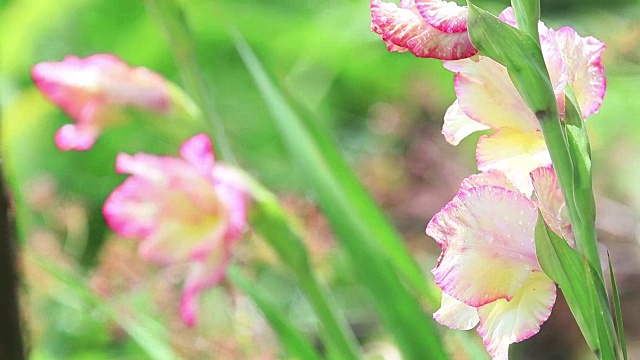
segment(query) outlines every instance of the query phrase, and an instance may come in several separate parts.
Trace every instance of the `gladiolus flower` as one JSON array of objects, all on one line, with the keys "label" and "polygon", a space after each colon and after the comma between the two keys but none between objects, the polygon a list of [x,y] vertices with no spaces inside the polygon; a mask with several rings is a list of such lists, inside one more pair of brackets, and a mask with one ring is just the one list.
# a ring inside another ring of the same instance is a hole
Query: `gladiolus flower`
[{"label": "gladiolus flower", "polygon": [[378,0],[371,0],[371,30],[380,35],[387,45],[387,50],[401,52],[409,51],[418,57],[450,60],[467,58],[478,52],[471,43],[467,30],[467,8],[458,6],[454,3],[437,0],[401,0],[400,8],[394,3],[389,3]]},{"label": "gladiolus flower", "polygon": [[[479,171],[494,169],[502,171],[523,192],[529,194],[533,190],[528,174],[537,167],[550,165],[551,161],[538,120],[514,87],[504,66],[487,57],[479,56],[475,58],[444,62],[444,66],[455,73],[454,84],[457,99],[446,112],[442,132],[449,143],[456,145],[464,138],[475,131],[493,129],[492,135],[480,137],[476,154]],[[539,28],[542,51],[558,103],[560,114],[564,114],[565,87],[569,86],[573,88],[584,118],[598,111],[605,93],[606,82],[600,57],[605,45],[593,37],[580,37],[572,28],[565,27],[558,30],[548,29],[541,22]],[[514,27],[516,22],[511,8],[507,8],[499,17]]]},{"label": "gladiolus flower", "polygon": [[230,259],[232,246],[240,237],[246,225],[245,192],[242,181],[234,170],[221,164],[215,163],[210,141],[206,135],[199,134],[186,141],[180,148],[181,157],[162,156],[140,153],[135,155],[119,154],[116,161],[116,172],[132,175],[109,196],[104,205],[103,212],[109,227],[121,236],[134,238],[140,241],[139,252],[142,257],[153,262],[166,265],[185,263],[189,265],[189,271],[184,285],[181,306],[181,315],[186,324],[193,325],[197,318],[197,300],[200,292],[219,283],[223,279]]},{"label": "gladiolus flower", "polygon": [[502,173],[493,170],[470,177],[463,182],[459,193],[427,224],[426,233],[437,241],[443,251],[433,271],[436,283],[443,290],[441,307],[434,315],[436,321],[453,329],[468,330],[476,327],[490,356],[496,360],[507,360],[509,344],[524,340],[536,334],[549,316],[556,297],[556,284],[543,273],[537,259],[535,245],[535,228],[538,217],[538,205],[544,204],[545,219],[561,222],[564,202],[558,190],[554,170],[549,168],[539,168],[532,173],[538,199],[534,202],[514,187]]},{"label": "gladiolus flower", "polygon": [[59,129],[55,137],[55,143],[62,150],[89,150],[104,129],[117,120],[119,108],[130,106],[165,114],[171,110],[171,99],[167,81],[157,74],[143,67],[131,67],[112,54],[97,54],[84,58],[69,56],[60,62],[45,62],[35,65],[32,70],[32,77],[36,85],[50,101],[57,105],[74,120],[76,124],[68,124]]}]

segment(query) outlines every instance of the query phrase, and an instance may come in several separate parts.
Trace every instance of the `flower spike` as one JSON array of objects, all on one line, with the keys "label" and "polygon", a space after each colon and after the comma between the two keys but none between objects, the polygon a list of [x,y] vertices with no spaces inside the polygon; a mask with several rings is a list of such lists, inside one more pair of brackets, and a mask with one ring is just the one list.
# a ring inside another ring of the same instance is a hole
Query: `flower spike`
[{"label": "flower spike", "polygon": [[[457,98],[445,114],[442,132],[448,142],[455,145],[472,132],[491,129],[493,132],[480,138],[475,152],[479,171],[500,170],[525,194],[530,194],[533,189],[529,174],[534,169],[551,165],[551,161],[537,117],[529,108],[514,86],[504,66],[487,57],[480,57],[443,62],[446,69],[455,72],[454,87]],[[564,114],[565,91],[568,86],[572,88],[585,118],[599,110],[606,87],[606,82],[600,56],[605,45],[591,37],[581,37],[572,29],[567,27],[557,30],[549,29],[540,21],[539,26],[541,48],[556,97],[560,114]],[[510,25],[517,26],[513,9],[507,8],[500,15],[500,19]]]}]

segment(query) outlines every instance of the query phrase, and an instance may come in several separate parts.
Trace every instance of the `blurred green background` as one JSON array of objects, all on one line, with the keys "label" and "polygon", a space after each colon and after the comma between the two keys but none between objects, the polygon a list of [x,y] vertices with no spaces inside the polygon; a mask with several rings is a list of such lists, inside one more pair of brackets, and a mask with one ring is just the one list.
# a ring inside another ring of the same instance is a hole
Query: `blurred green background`
[{"label": "blurred green background", "polygon": [[[184,328],[177,316],[180,269],[162,270],[137,257],[134,241],[116,238],[106,228],[100,209],[106,196],[124,179],[113,172],[115,155],[119,152],[176,153],[180,143],[192,134],[206,130],[174,120],[132,112],[132,121],[107,131],[89,152],[61,152],[52,144],[55,131],[70,120],[41,96],[30,80],[30,68],[40,61],[58,61],[71,54],[83,57],[95,53],[114,53],[133,65],[148,67],[179,84],[181,80],[166,40],[141,1],[121,0],[0,0],[0,105],[2,109],[2,156],[15,204],[21,249],[22,298],[28,345],[32,359],[143,359],[154,355],[150,349],[160,343],[170,347],[178,358],[269,359],[281,356],[276,341],[258,312],[241,294],[225,286],[210,291],[203,302],[202,321],[195,329]],[[267,108],[238,55],[228,32],[236,28],[243,34],[278,85],[300,109],[332,132],[357,174],[405,236],[428,281],[440,249],[423,233],[426,222],[456,193],[461,179],[474,172],[475,135],[456,148],[447,144],[439,133],[444,112],[453,100],[452,76],[436,60],[418,59],[409,54],[388,53],[379,37],[369,30],[369,2],[362,0],[183,0],[198,49],[198,59],[210,86],[214,101],[241,166],[279,194],[306,229],[316,264],[329,282],[371,358],[392,359],[394,354],[352,275],[333,244],[332,235],[312,196],[300,196],[304,187],[298,167],[287,154]],[[638,307],[640,188],[640,102],[637,98],[640,85],[640,4],[634,1],[542,0],[542,19],[551,27],[569,25],[608,44],[603,58],[609,88],[601,111],[589,119],[601,240],[611,253],[617,273],[632,358],[640,356]],[[314,317],[270,252],[257,239],[249,238],[235,251],[239,262],[250,264],[300,328],[312,336],[318,332]],[[581,359],[585,346],[565,304],[560,300],[539,335],[514,347],[515,359]],[[495,14],[508,5],[508,1],[478,1]]]}]

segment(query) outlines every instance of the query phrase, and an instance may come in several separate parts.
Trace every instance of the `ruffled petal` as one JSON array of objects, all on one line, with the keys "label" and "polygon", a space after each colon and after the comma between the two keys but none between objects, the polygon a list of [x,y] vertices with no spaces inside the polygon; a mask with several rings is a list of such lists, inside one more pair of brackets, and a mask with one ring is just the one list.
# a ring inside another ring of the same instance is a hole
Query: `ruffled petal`
[{"label": "ruffled petal", "polygon": [[[135,176],[129,178],[120,186],[114,190],[105,203],[103,213],[108,224],[114,231],[123,236],[140,238],[139,252],[142,257],[155,262],[164,264],[202,257],[217,245],[221,245],[226,229],[227,212],[211,187],[205,182],[199,182],[205,186],[194,190],[184,191],[167,187],[165,183],[157,183],[141,177]],[[173,182],[169,179],[166,183]]]},{"label": "ruffled petal", "polygon": [[459,192],[447,206],[432,218],[426,229],[427,234],[435,239],[443,250],[436,267],[432,270],[436,282],[443,291],[470,306],[478,307],[500,299],[510,300],[521,285],[529,276],[530,272],[540,269],[535,255],[534,230],[538,215],[535,205],[522,194],[499,187],[487,186],[480,186]]},{"label": "ruffled petal", "polygon": [[467,58],[477,53],[477,51],[471,42],[467,32],[447,33],[439,30],[426,23],[416,9],[412,2],[404,2],[405,7],[400,8],[394,3],[389,3],[378,0],[371,0],[371,14],[372,18],[371,29],[378,34],[387,45],[388,51],[410,51],[418,57],[448,60]]},{"label": "ruffled petal", "polygon": [[488,170],[488,171],[477,174],[472,175],[463,180],[460,187],[460,190],[468,190],[475,187],[482,186],[495,186],[504,188],[510,190],[519,191],[508,179],[503,172],[496,170]]},{"label": "ruffled petal", "polygon": [[154,185],[138,178],[129,178],[111,193],[105,202],[103,208],[103,214],[108,226],[114,231],[124,237],[130,237],[142,239],[151,234],[155,226],[156,219],[160,211],[157,203],[144,201],[145,198],[153,196],[155,191]]},{"label": "ruffled petal", "polygon": [[522,192],[527,195],[531,194],[533,187],[529,175],[531,171],[541,166],[546,166],[552,163],[541,132],[521,132],[512,128],[503,128],[489,136],[484,136],[480,138],[477,146],[476,157],[479,171],[486,171],[493,169],[502,171],[511,182]]},{"label": "ruffled petal", "polygon": [[490,127],[484,124],[478,122],[468,117],[460,108],[458,100],[456,100],[447,110],[444,117],[444,122],[442,132],[448,142],[453,145],[458,145],[462,139],[466,138],[469,135],[474,132],[490,129]]},{"label": "ruffled petal", "polygon": [[183,143],[180,149],[180,153],[183,159],[196,168],[203,174],[207,176],[210,176],[214,168],[215,159],[214,156],[211,142],[208,136],[204,134],[199,134],[192,137]]},{"label": "ruffled petal", "polygon": [[603,43],[592,37],[580,37],[575,30],[569,27],[563,27],[555,32],[555,41],[562,55],[567,71],[568,82],[573,89],[581,109],[584,118],[597,112],[601,105],[605,94],[606,86],[606,80],[603,67],[601,63],[601,54],[605,47]]},{"label": "ruffled petal", "polygon": [[477,309],[457,300],[444,292],[442,294],[441,307],[433,315],[434,319],[439,323],[452,329],[461,330],[468,330],[473,328],[478,324],[479,320]]},{"label": "ruffled petal", "polygon": [[467,32],[467,22],[468,10],[466,6],[459,6],[454,2],[450,2],[438,0],[415,0],[415,4],[418,11],[427,23],[438,30],[448,33],[452,33]]},{"label": "ruffled petal", "polygon": [[541,167],[534,170],[530,174],[534,189],[537,199],[534,200],[540,211],[547,225],[558,235],[571,242],[574,240],[570,218],[562,192],[558,184],[558,180],[555,171],[552,167]]},{"label": "ruffled petal", "polygon": [[91,101],[99,99],[106,105],[124,105],[135,106],[158,112],[168,112],[171,104],[167,88],[166,81],[159,75],[143,67],[131,67],[115,56],[110,54],[96,54],[83,59],[70,55],[60,62],[45,62],[37,64],[32,70],[32,76],[36,84],[51,101],[60,106],[74,119],[78,116],[77,110],[86,101]]},{"label": "ruffled petal", "polygon": [[555,283],[542,272],[535,271],[516,293],[511,301],[499,300],[478,309],[480,324],[477,331],[481,336],[489,353],[494,360],[508,360],[508,348],[510,344],[527,339],[539,332],[541,324],[545,322],[549,317],[556,298],[556,290]]},{"label": "ruffled petal", "polygon": [[540,129],[539,123],[536,117],[519,94],[511,81],[505,67],[487,57],[480,56],[476,59],[466,59],[454,61],[444,61],[444,67],[456,73],[454,80],[454,86],[458,101],[463,112],[472,119],[495,129],[507,126],[515,128],[525,132],[532,132]]}]

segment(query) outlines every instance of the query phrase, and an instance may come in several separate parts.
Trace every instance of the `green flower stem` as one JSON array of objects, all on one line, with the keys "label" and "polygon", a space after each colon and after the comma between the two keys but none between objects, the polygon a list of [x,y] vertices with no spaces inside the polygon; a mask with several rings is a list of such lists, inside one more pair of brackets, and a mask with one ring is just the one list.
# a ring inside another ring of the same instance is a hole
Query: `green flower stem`
[{"label": "green flower stem", "polygon": [[538,23],[540,15],[540,5],[539,0],[511,0],[511,4],[514,11],[519,28],[531,36],[535,40],[538,45],[540,45],[538,30]]},{"label": "green flower stem", "polygon": [[[482,54],[489,57],[505,66],[515,87],[539,121],[560,185],[570,216],[573,230],[579,250],[583,251],[589,262],[602,278],[602,271],[598,254],[595,227],[595,208],[591,185],[590,164],[588,142],[581,117],[577,121],[572,118],[561,123],[555,96],[540,46],[530,33],[511,27],[485,11],[469,3],[469,32],[472,41]],[[516,19],[534,35],[538,32],[531,27],[532,22],[539,14],[539,7],[528,0],[513,1],[520,6],[514,6]],[[572,101],[566,101],[566,113],[571,115],[575,111]],[[580,151],[580,143],[586,150]]]},{"label": "green flower stem", "polygon": [[574,162],[568,150],[568,144],[557,111],[557,106],[556,111],[547,115],[539,117],[542,130],[559,182],[570,215],[573,232],[579,249],[583,251],[589,262],[596,270],[601,278],[603,276],[597,246],[597,239],[595,223],[595,217],[589,217],[581,216],[585,209],[592,207],[594,201],[592,189],[584,190],[576,189],[574,167]]},{"label": "green flower stem", "polygon": [[212,100],[212,95],[204,76],[197,62],[196,49],[192,35],[182,10],[173,0],[145,0],[149,13],[159,25],[166,37],[181,75],[182,81],[187,92],[193,99],[202,112],[203,121],[209,125],[214,141],[215,152],[220,159],[228,163],[235,163],[235,159],[228,141],[221,119],[216,110]]},{"label": "green flower stem", "polygon": [[323,326],[323,330],[329,349],[334,352],[339,359],[360,359],[360,351],[354,336],[350,329],[346,320],[328,294],[311,267],[304,242],[297,228],[290,222],[289,217],[280,206],[275,196],[255,182],[251,182],[250,186],[255,202],[250,217],[250,221],[255,230],[265,238],[278,254],[284,264],[290,267],[297,279],[299,285],[306,295]]},{"label": "green flower stem", "polygon": [[[576,123],[583,130],[584,125],[580,112],[573,107],[573,102],[568,99],[565,103],[567,116],[576,115],[575,119],[568,119],[562,123],[546,66],[539,43],[539,37],[537,28],[540,11],[539,0],[513,0],[512,3],[518,24],[529,37],[535,41],[536,45],[530,46],[530,50],[536,53],[530,59],[536,60],[531,69],[507,66],[511,77],[519,92],[539,120],[543,135],[553,163],[572,223],[572,228],[578,248],[583,251],[589,262],[597,271],[599,275],[603,280],[603,275],[597,248],[597,240],[595,224],[595,204],[591,182],[590,166],[581,166],[591,160],[577,157],[591,157],[588,150],[582,153],[575,151],[572,154],[570,141],[584,141],[588,149],[588,140],[584,131],[582,140],[570,139],[566,126],[572,122]],[[523,82],[523,73],[528,75]]]}]

